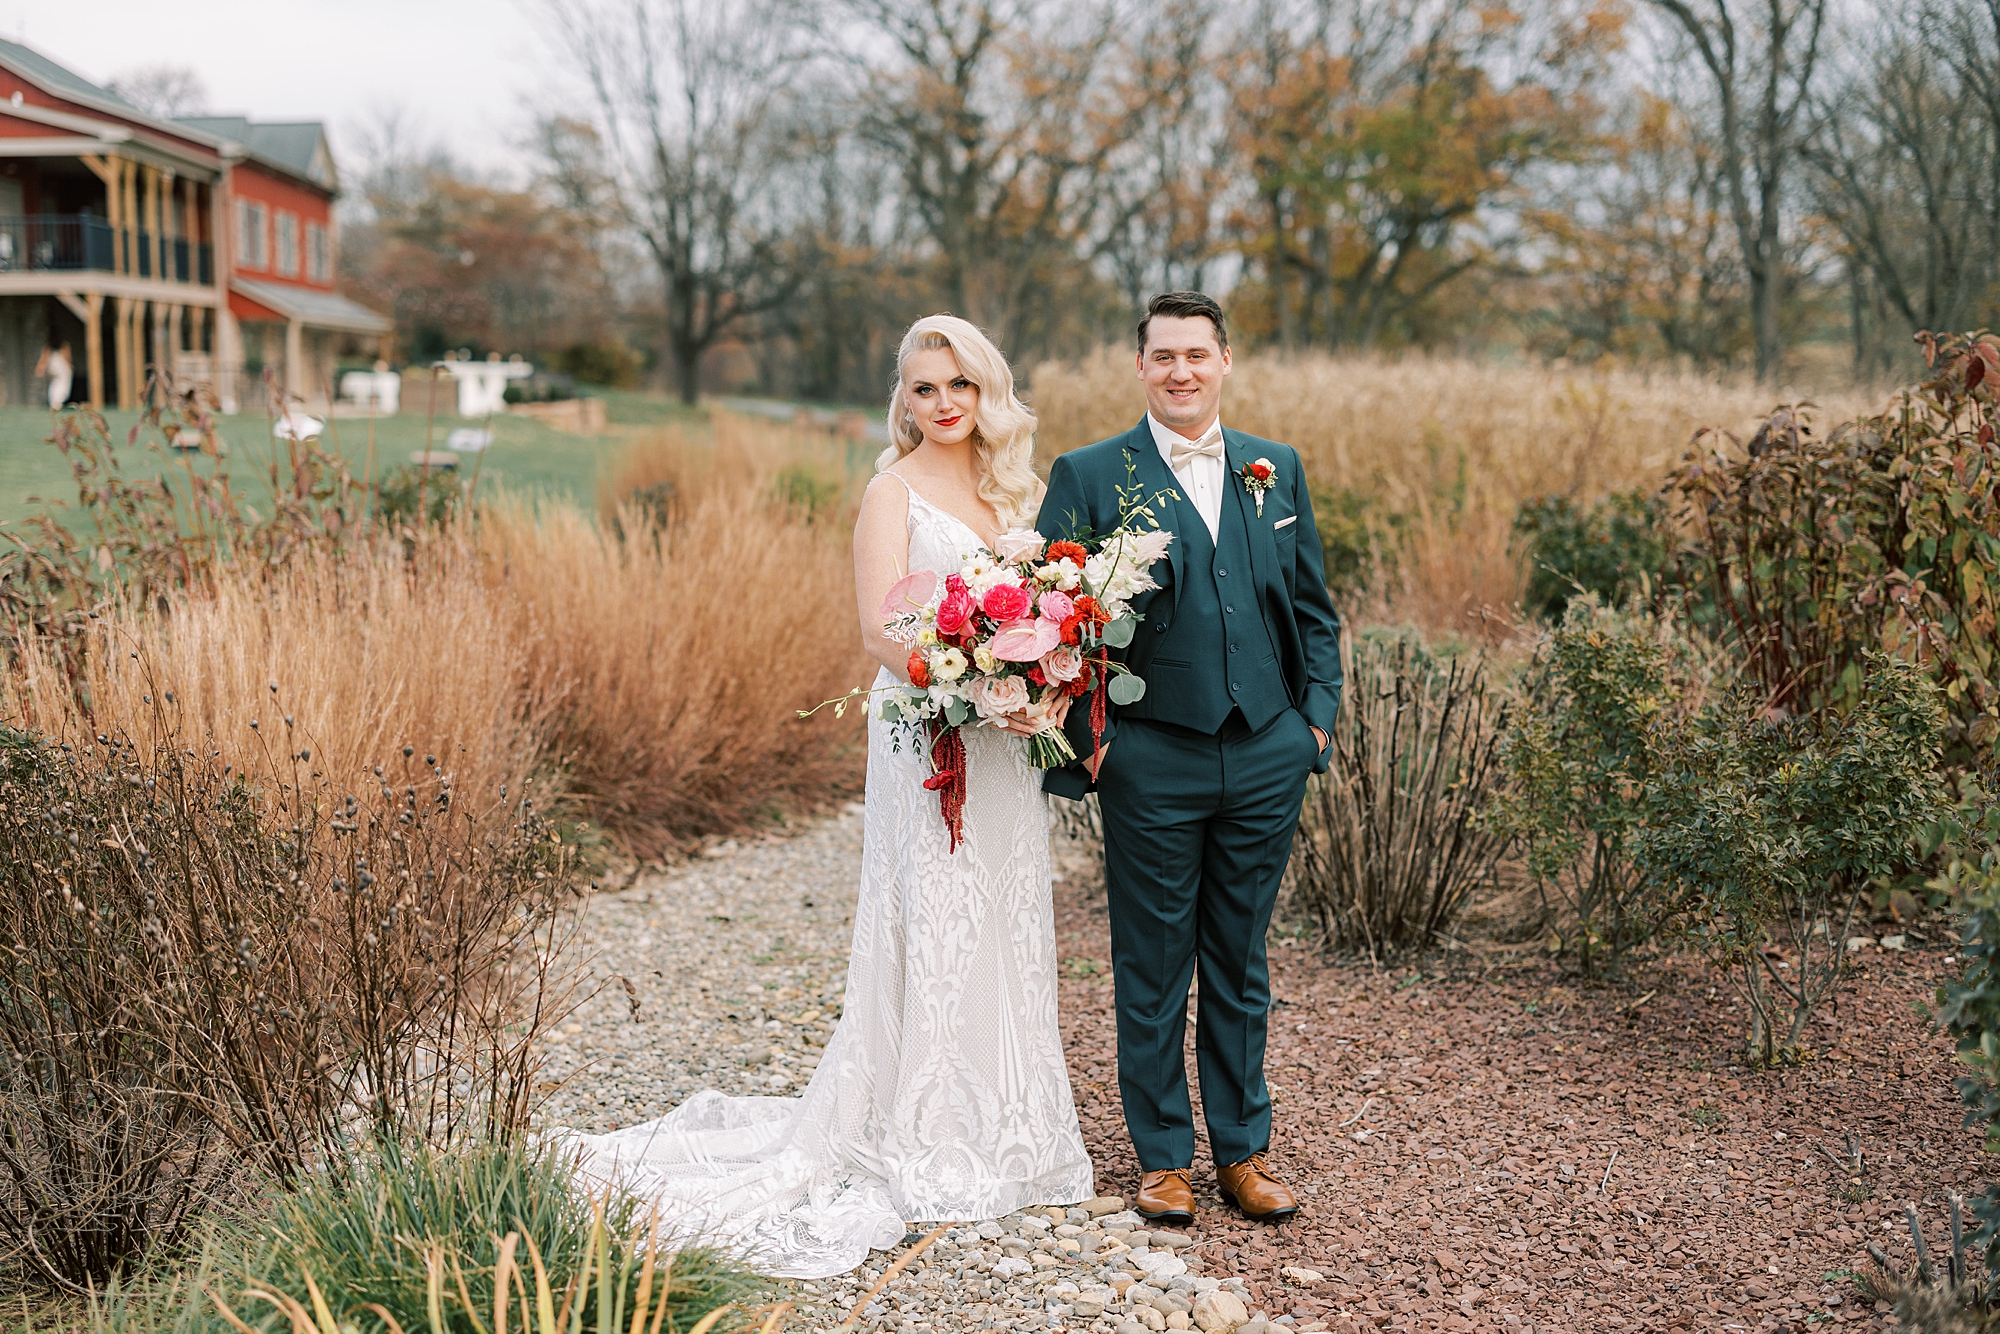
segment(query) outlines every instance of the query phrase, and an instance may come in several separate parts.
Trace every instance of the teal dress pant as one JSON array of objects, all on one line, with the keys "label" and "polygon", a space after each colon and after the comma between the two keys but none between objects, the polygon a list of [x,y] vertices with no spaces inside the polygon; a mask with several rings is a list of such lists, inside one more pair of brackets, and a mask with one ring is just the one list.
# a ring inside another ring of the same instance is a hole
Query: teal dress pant
[{"label": "teal dress pant", "polygon": [[1269,1148],[1271,1104],[1263,1073],[1267,1017],[1271,1005],[1266,936],[1318,744],[1304,715],[1290,707],[1254,733],[1236,712],[1214,736],[1153,720],[1126,718],[1107,754],[1097,780],[1104,826],[1108,902],[1116,991],[1119,1081],[1127,1125],[1143,1171],[1192,1166],[1195,1146],[1192,1107],[1183,1056],[1189,983],[1198,976],[1196,1062],[1211,1153],[1216,1164],[1238,1163]]}]

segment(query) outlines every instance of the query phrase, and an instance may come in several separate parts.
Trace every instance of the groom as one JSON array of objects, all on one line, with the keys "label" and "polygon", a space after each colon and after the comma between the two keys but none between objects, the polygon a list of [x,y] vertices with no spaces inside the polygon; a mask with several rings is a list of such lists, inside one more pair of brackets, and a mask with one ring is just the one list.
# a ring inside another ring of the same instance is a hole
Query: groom
[{"label": "groom", "polygon": [[1088,708],[1073,708],[1066,727],[1082,760],[1045,775],[1046,791],[1080,800],[1093,785],[1100,794],[1115,982],[1120,1085],[1126,1121],[1144,1175],[1135,1208],[1150,1221],[1191,1223],[1194,1128],[1182,1047],[1191,977],[1198,971],[1197,1064],[1210,1147],[1222,1196],[1252,1219],[1279,1220],[1297,1212],[1297,1200],[1267,1161],[1272,1107],[1263,1074],[1270,995],[1265,936],[1293,839],[1308,773],[1326,770],[1328,739],[1340,701],[1339,623],[1325,585],[1321,550],[1298,454],[1292,448],[1221,427],[1218,411],[1231,362],[1223,311],[1204,293],[1156,295],[1138,327],[1138,366],[1149,413],[1133,430],[1057,458],[1036,527],[1050,539],[1108,533],[1119,524],[1119,489],[1137,485],[1175,541],[1151,573],[1162,588],[1133,600],[1144,621],[1122,659],[1147,686],[1137,703],[1109,707],[1102,748],[1093,752]]}]

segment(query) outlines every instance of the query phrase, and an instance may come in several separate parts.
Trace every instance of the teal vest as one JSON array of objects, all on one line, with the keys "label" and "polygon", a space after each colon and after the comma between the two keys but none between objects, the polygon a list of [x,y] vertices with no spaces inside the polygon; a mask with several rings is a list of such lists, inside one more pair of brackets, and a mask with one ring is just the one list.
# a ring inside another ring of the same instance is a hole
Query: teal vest
[{"label": "teal vest", "polygon": [[1153,596],[1138,634],[1158,637],[1143,674],[1147,688],[1141,700],[1120,710],[1123,716],[1176,724],[1207,735],[1217,732],[1235,708],[1253,730],[1260,730],[1291,705],[1276,651],[1257,602],[1246,533],[1238,505],[1225,493],[1217,538],[1213,543],[1195,505],[1183,498],[1176,501],[1176,541],[1182,545],[1181,585]]}]

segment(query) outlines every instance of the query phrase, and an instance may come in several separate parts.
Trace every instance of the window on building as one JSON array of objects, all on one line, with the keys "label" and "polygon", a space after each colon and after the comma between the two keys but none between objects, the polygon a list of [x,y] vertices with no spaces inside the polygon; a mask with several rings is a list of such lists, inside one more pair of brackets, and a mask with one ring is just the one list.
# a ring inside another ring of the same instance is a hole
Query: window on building
[{"label": "window on building", "polygon": [[260,203],[239,199],[236,210],[237,232],[237,263],[241,268],[262,270],[269,267],[265,207]]},{"label": "window on building", "polygon": [[307,267],[309,280],[316,282],[330,282],[332,257],[328,230],[324,225],[309,221],[306,225]]},{"label": "window on building", "polygon": [[275,214],[276,248],[276,272],[285,276],[296,276],[300,269],[300,253],[297,216],[284,211],[279,211]]}]

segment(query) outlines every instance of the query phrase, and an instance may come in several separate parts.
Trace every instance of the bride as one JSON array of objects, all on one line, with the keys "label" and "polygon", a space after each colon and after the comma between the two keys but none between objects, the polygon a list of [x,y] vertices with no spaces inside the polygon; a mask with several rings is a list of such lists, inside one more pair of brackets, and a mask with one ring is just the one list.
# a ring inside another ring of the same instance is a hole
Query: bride
[{"label": "bride", "polygon": [[[575,1136],[585,1170],[660,1203],[664,1221],[683,1233],[734,1247],[774,1275],[814,1279],[844,1272],[904,1237],[906,1220],[984,1220],[1037,1204],[1071,1204],[1094,1194],[1056,1024],[1055,951],[1045,799],[1020,737],[1033,729],[1025,717],[965,730],[966,790],[962,843],[952,852],[935,793],[925,790],[925,747],[870,711],[863,857],[843,1014],[802,1097],[694,1096],[660,1120],[599,1136]],[[854,543],[861,638],[881,667],[877,687],[907,680],[907,649],[886,638],[880,607],[897,578],[915,569],[955,573],[967,556],[1033,520],[1043,487],[1031,469],[1033,416],[1017,397],[1005,357],[975,326],[939,314],[916,322],[902,339],[889,415],[891,440],[861,505]]]}]

